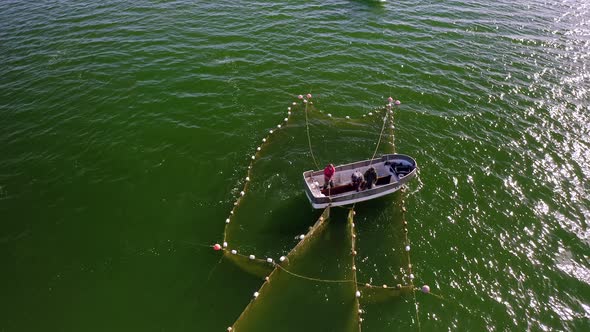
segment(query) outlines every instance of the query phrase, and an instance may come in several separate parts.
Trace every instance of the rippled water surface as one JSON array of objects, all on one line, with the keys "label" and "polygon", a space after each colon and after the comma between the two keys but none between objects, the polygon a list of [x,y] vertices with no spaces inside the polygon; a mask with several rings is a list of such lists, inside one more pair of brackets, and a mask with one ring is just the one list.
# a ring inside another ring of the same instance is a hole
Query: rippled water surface
[{"label": "rippled water surface", "polygon": [[[225,220],[241,190],[252,153],[300,93],[313,93],[315,111],[310,114],[310,137],[317,162],[343,163],[371,157],[379,136],[380,120],[361,118],[391,96],[403,101],[395,116],[395,150],[416,157],[420,170],[407,193],[357,205],[359,279],[381,285],[399,283],[405,265],[399,211],[401,199],[405,200],[415,284],[429,284],[435,295],[417,294],[364,305],[363,331],[507,331],[585,331],[590,329],[590,87],[590,4],[583,0],[545,1],[324,1],[219,1],[214,2],[164,1],[3,1],[0,5],[0,161],[0,331],[222,331],[234,323],[263,281],[222,259],[209,245],[223,240]],[[252,185],[227,232],[231,247],[262,257],[285,255],[318,216],[310,207],[299,184],[301,171],[315,168],[309,149],[304,116],[294,111],[293,120],[267,143],[252,169]],[[272,288],[272,304],[248,322],[256,331],[356,331],[346,324],[354,314],[347,306],[353,296],[348,289],[294,278]],[[304,271],[317,277],[338,279],[346,252],[338,212],[333,225],[306,254]]]}]

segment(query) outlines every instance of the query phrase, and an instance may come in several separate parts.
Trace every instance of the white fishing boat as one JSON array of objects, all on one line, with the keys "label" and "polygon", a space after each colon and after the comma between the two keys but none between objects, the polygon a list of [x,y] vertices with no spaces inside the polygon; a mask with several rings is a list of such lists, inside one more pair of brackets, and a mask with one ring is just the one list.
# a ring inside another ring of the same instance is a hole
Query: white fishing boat
[{"label": "white fishing boat", "polygon": [[[333,183],[333,187],[328,186],[324,188],[324,174],[323,170],[314,171],[310,170],[303,173],[306,194],[314,209],[320,209],[329,206],[341,206],[369,200],[393,193],[400,189],[408,181],[415,177],[417,165],[415,160],[411,157],[401,154],[388,154],[376,159],[360,161],[348,164],[340,165],[335,167],[335,173],[332,178]],[[358,171],[363,175],[370,167],[374,168],[377,174],[376,181],[373,186],[355,186],[351,179],[353,173]]]}]

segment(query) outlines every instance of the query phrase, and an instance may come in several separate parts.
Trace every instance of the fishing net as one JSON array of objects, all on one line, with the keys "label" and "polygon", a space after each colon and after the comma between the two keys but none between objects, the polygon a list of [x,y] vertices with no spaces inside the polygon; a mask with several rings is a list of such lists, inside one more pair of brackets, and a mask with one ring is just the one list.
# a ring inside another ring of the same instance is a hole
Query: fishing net
[{"label": "fishing net", "polygon": [[[318,330],[360,331],[363,318],[375,311],[372,304],[387,302],[405,295],[415,295],[404,202],[401,194],[395,194],[394,205],[389,197],[363,203],[359,208],[327,208],[318,216],[316,211],[300,208],[309,204],[300,187],[302,170],[308,170],[311,159],[317,169],[321,169],[324,161],[320,156],[328,155],[333,146],[345,146],[348,154],[329,160],[334,163],[350,162],[351,156],[359,155],[359,159],[367,159],[367,136],[378,136],[377,144],[369,147],[373,155],[395,152],[392,107],[371,110],[360,119],[340,118],[318,111],[311,103],[299,102],[288,108],[288,117],[264,138],[251,157],[246,177],[238,183],[236,191],[237,198],[225,224],[223,251],[225,260],[247,272],[265,279],[261,287],[254,292],[250,302],[229,330],[238,331],[252,331],[276,328],[282,331]],[[302,320],[289,312],[306,313],[306,319]],[[305,119],[305,133],[301,134],[301,125],[292,125]],[[318,322],[328,322],[325,328],[318,327]],[[363,238],[371,239],[371,243],[364,243]],[[317,220],[311,226],[308,220]]]},{"label": "fishing net", "polygon": [[[330,218],[330,209],[326,209],[311,229],[288,255],[283,262],[278,262],[275,268],[258,291],[253,296],[252,300],[230,329],[234,331],[249,331],[266,330],[273,328],[283,331],[320,330],[355,331],[358,326],[357,316],[349,313],[358,311],[358,303],[354,297],[355,285],[353,281],[352,264],[350,252],[350,229],[339,213]],[[301,313],[305,313],[305,319],[301,319]],[[289,315],[295,311],[298,315]]]}]

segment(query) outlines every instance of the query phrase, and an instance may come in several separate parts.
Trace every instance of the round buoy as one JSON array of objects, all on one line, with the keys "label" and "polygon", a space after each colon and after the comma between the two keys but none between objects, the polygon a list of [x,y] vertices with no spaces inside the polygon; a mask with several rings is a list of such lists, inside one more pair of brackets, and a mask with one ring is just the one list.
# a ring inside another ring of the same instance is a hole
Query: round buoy
[{"label": "round buoy", "polygon": [[357,290],[355,294],[356,298],[359,298],[361,295],[360,291]]},{"label": "round buoy", "polygon": [[228,217],[225,222],[227,223],[225,224],[229,224],[230,223],[230,219]]},{"label": "round buoy", "polygon": [[251,178],[247,177],[245,179],[247,182],[251,180],[249,179]]},{"label": "round buoy", "polygon": [[299,236],[299,239],[302,240],[305,238],[305,235],[303,234]]},{"label": "round buoy", "polygon": [[288,122],[288,118],[284,118],[284,122]]},{"label": "round buoy", "polygon": [[231,250],[231,253],[235,255],[236,253],[237,255],[237,250]]},{"label": "round buoy", "polygon": [[240,193],[241,196],[244,196],[245,194],[244,190],[243,192],[242,190]]},{"label": "round buoy", "polygon": [[269,133],[272,134],[273,132],[273,130],[269,130]]},{"label": "round buoy", "polygon": [[279,128],[280,130],[281,126],[280,123],[279,125],[278,123],[277,128]]},{"label": "round buoy", "polygon": [[221,245],[217,244],[216,243],[213,247],[214,250],[217,251],[221,250]]},{"label": "round buoy", "polygon": [[251,159],[254,160],[255,158],[254,154],[252,157],[251,155]]},{"label": "round buoy", "polygon": [[395,100],[394,104],[396,105],[400,105],[402,103],[398,100]]},{"label": "round buoy", "polygon": [[287,111],[291,111],[291,107],[286,108],[289,110]]},{"label": "round buoy", "polygon": [[298,95],[297,99],[298,98],[299,99],[303,99],[303,95]]},{"label": "round buoy", "polygon": [[371,112],[369,112],[368,115],[371,116],[374,114]]},{"label": "round buoy", "polygon": [[423,293],[428,294],[430,291],[430,287],[427,285],[423,285],[421,290],[422,290]]},{"label": "round buoy", "polygon": [[256,259],[255,258],[255,256],[253,255],[249,255],[249,259],[252,260]]},{"label": "round buoy", "polygon": [[410,247],[408,244],[405,248],[406,251],[409,252],[411,248]]},{"label": "round buoy", "polygon": [[312,95],[308,93],[307,96],[308,99],[312,98]]},{"label": "round buoy", "polygon": [[332,117],[332,116],[329,112],[327,115],[328,117]]},{"label": "round buoy", "polygon": [[255,292],[254,294],[254,298],[257,298],[259,296],[259,292]]},{"label": "round buoy", "polygon": [[257,147],[257,151],[261,151],[261,147]]},{"label": "round buoy", "polygon": [[228,245],[228,243],[227,242],[223,242],[223,246],[225,249]]},{"label": "round buoy", "polygon": [[414,276],[414,275],[415,274],[410,274],[409,277],[412,281],[415,277]]},{"label": "round buoy", "polygon": [[401,289],[402,287],[402,285],[401,284],[397,284],[396,287],[397,289]]},{"label": "round buoy", "polygon": [[350,119],[350,116],[347,116],[344,118],[349,119]]},{"label": "round buoy", "polygon": [[231,332],[233,330],[232,327],[228,327],[227,330],[229,332]]},{"label": "round buoy", "polygon": [[383,288],[386,289],[388,286],[385,284],[383,284]]},{"label": "round buoy", "polygon": [[273,263],[273,259],[272,258],[268,258],[265,260],[269,263]]},{"label": "round buoy", "polygon": [[281,256],[279,260],[282,262],[286,260],[286,257],[285,256]]},{"label": "round buoy", "polygon": [[387,101],[388,99],[388,102],[392,103],[390,102],[393,102],[393,98],[392,97],[388,97]]}]

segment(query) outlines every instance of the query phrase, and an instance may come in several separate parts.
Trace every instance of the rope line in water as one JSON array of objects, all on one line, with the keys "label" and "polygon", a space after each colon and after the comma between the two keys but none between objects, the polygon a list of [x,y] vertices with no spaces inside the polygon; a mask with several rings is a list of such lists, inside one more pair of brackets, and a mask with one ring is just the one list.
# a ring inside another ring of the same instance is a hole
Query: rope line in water
[{"label": "rope line in water", "polygon": [[[399,287],[391,286],[385,287],[368,283],[359,282],[352,279],[325,279],[303,275],[291,271],[286,268],[279,263],[273,262],[273,267],[280,269],[293,276],[299,278],[320,283],[354,283],[359,286],[370,288],[383,289],[399,289]],[[261,263],[265,263],[267,261],[260,259],[256,258],[251,261],[256,261]],[[248,256],[237,254],[236,255],[244,258],[248,258]],[[407,286],[401,286],[406,288]],[[415,289],[418,290],[418,288]]]},{"label": "rope line in water", "polygon": [[308,103],[304,101],[305,103],[305,108],[304,113],[305,111],[306,129],[308,141],[309,150],[312,158],[317,170],[321,169],[314,155],[312,148],[310,133],[309,127],[308,114]]},{"label": "rope line in water", "polygon": [[287,269],[279,264],[276,264],[276,267],[280,269],[293,276],[303,279],[316,282],[327,283],[355,283],[355,281],[353,280],[341,279],[343,280],[329,279],[325,279],[310,277],[295,273]]},{"label": "rope line in water", "polygon": [[386,109],[385,114],[385,115],[382,126],[378,141],[375,148],[374,152],[371,158],[371,160],[369,166],[372,164],[373,160],[374,159],[379,147],[387,121],[388,117],[388,113]]},{"label": "rope line in water", "polygon": [[[303,275],[291,271],[277,262],[272,262],[274,268],[278,268],[295,277],[311,281],[322,283],[354,283],[358,286],[361,286],[369,288],[382,289],[400,289],[396,286],[391,286],[385,287],[368,283],[360,282],[358,280],[350,279],[325,279]],[[263,259],[258,258],[250,259],[249,256],[237,253],[235,254],[231,253],[233,255],[241,257],[245,260],[249,260],[254,262],[263,263],[270,263]],[[430,293],[433,295],[439,297],[441,296]],[[407,285],[401,287],[407,287]],[[415,288],[417,290],[419,289]]]}]

